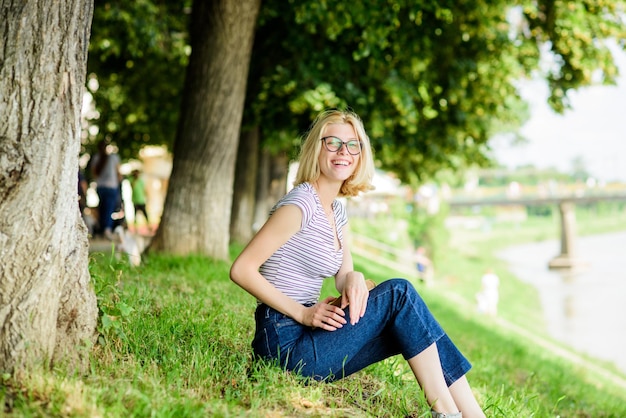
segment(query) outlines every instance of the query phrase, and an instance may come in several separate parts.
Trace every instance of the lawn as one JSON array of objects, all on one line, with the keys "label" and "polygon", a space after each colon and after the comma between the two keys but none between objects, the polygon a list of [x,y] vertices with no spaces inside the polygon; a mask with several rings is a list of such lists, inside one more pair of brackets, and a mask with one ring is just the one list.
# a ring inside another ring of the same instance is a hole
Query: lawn
[{"label": "lawn", "polygon": [[[2,376],[0,395],[6,417],[406,417],[429,417],[421,391],[401,358],[392,358],[345,379],[332,383],[309,382],[269,364],[253,361],[250,348],[255,300],[228,279],[229,263],[198,256],[180,257],[149,254],[139,268],[133,268],[109,254],[92,254],[90,266],[101,312],[99,343],[93,348],[90,372],[85,376],[70,375],[62,369],[30,374],[19,384],[10,376]],[[430,288],[415,283],[437,318],[474,365],[468,376],[476,395],[489,417],[626,417],[626,390],[596,372],[536,344],[533,340],[474,312],[464,294],[472,286],[459,280],[445,280]],[[502,319],[523,327],[540,319],[532,288],[512,280],[511,288],[504,291],[516,293],[521,302],[501,307]],[[441,272],[446,277],[461,277],[459,271],[481,271],[483,262],[493,263],[494,259],[487,255],[468,254],[452,242],[445,259],[452,263]],[[394,276],[384,267],[355,256],[357,266],[376,282]],[[483,244],[482,251],[499,244]],[[334,292],[329,284],[324,289],[325,294]],[[231,258],[241,249],[233,246]]]}]

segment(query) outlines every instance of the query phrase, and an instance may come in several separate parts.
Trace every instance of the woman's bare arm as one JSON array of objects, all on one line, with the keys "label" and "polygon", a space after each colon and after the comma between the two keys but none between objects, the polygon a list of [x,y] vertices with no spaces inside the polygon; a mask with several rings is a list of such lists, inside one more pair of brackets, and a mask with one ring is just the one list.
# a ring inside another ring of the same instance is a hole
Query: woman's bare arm
[{"label": "woman's bare arm", "polygon": [[236,259],[231,268],[230,273],[231,280],[262,302],[305,325],[332,330],[340,327],[345,323],[343,310],[325,303],[318,304],[313,307],[307,308],[278,290],[265,279],[259,272],[260,266],[299,230],[302,222],[302,211],[294,205],[285,205],[276,210],[264,225]]}]

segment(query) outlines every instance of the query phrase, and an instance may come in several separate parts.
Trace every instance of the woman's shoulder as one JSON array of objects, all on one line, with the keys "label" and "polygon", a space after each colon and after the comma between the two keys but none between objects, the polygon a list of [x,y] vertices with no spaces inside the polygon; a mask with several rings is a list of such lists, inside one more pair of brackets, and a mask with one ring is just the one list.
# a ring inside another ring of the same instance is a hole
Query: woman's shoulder
[{"label": "woman's shoulder", "polygon": [[281,206],[285,204],[298,204],[298,206],[304,205],[307,206],[315,206],[315,192],[312,186],[308,183],[300,183],[288,192],[277,204]]},{"label": "woman's shoulder", "polygon": [[293,188],[284,196],[277,203],[271,212],[272,213],[280,207],[287,205],[294,205],[298,207],[302,210],[305,222],[309,220],[315,211],[317,206],[316,196],[311,185],[307,183],[301,183]]}]

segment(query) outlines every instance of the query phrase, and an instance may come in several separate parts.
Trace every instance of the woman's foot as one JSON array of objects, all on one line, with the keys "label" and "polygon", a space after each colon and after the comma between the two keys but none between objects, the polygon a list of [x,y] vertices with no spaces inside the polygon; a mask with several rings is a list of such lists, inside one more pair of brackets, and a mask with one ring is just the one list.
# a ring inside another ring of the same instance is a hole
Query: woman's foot
[{"label": "woman's foot", "polygon": [[431,411],[432,418],[462,418],[462,414],[461,412],[453,413],[443,413],[432,410]]}]

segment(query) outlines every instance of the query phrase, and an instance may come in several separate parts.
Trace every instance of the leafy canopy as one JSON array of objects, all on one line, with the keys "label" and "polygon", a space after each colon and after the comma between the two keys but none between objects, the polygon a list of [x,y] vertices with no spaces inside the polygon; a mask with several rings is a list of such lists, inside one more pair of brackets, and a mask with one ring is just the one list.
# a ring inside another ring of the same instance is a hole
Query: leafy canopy
[{"label": "leafy canopy", "polygon": [[[523,77],[538,76],[547,79],[551,90],[550,105],[560,113],[569,106],[567,91],[596,83],[614,83],[618,72],[605,39],[615,39],[623,48],[626,37],[624,21],[625,1],[617,0],[555,1],[453,0],[365,0],[354,2],[335,0],[265,0],[262,5],[250,68],[244,125],[260,125],[265,146],[273,150],[297,150],[298,139],[319,111],[329,107],[351,107],[363,117],[381,167],[395,172],[405,181],[416,182],[444,168],[458,169],[470,165],[488,165],[488,141],[496,132],[514,132],[528,116],[526,103],[520,98],[516,84]],[[94,93],[100,117],[98,137],[110,137],[118,143],[124,156],[132,156],[146,143],[171,144],[175,135],[183,78],[189,52],[187,28],[189,1],[172,2],[114,0],[96,3],[90,51],[89,71],[97,77],[99,88]]]},{"label": "leafy canopy", "polygon": [[[557,112],[568,106],[566,90],[594,82],[583,74],[600,73],[603,82],[614,82],[616,69],[602,39],[608,37],[624,38],[617,14],[623,9],[620,2],[605,2],[605,7],[576,6],[577,14],[571,15],[571,4],[562,2],[458,1],[400,1],[374,0],[348,3],[339,1],[286,2],[267,0],[259,24],[250,81],[250,118],[260,124],[267,140],[285,145],[286,141],[306,129],[306,125],[319,110],[328,107],[353,107],[363,118],[382,167],[397,173],[404,181],[415,182],[444,168],[457,168],[473,164],[487,165],[488,139],[498,132],[515,131],[528,115],[526,104],[520,97],[516,85],[519,80],[540,71],[547,46],[554,65],[544,74],[552,90],[550,103]],[[548,8],[559,19],[549,25]],[[573,32],[580,36],[562,37]]]},{"label": "leafy canopy", "polygon": [[184,74],[190,52],[187,27],[190,10],[190,1],[111,0],[95,2],[88,65],[88,75],[91,79],[87,86],[94,99],[99,118],[90,122],[98,126],[98,132],[93,139],[110,139],[119,146],[121,155],[125,158],[135,157],[143,146],[150,144],[172,145],[177,125]]}]

